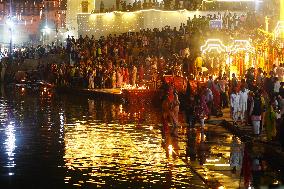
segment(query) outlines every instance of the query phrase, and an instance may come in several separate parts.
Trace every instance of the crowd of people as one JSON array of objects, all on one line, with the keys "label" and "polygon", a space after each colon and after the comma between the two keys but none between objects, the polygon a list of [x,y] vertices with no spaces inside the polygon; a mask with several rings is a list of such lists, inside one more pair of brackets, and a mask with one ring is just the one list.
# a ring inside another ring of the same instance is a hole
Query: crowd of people
[{"label": "crowd of people", "polygon": [[232,77],[229,81],[227,75],[221,75],[214,79],[210,76],[208,80],[195,91],[191,87],[187,91],[186,112],[188,124],[193,127],[195,122],[200,120],[203,127],[204,125],[204,119],[210,119],[210,115],[220,116],[223,108],[227,108],[230,107],[231,117],[235,126],[244,127],[248,125],[252,125],[252,131],[255,137],[259,137],[261,134],[265,134],[267,141],[278,141],[282,144],[282,148],[284,151],[284,143],[282,139],[284,135],[283,121],[284,113],[284,67],[282,63],[278,66],[274,65],[272,70],[268,74],[261,69],[250,68],[247,71],[244,79],[239,80],[233,72]]},{"label": "crowd of people", "polygon": [[[51,63],[46,65],[40,64],[38,69],[42,79],[47,80],[58,86],[65,85],[72,87],[97,88],[120,88],[129,86],[146,85],[157,89],[164,74],[187,77],[189,82],[191,76],[198,77],[199,69],[199,59],[201,42],[210,35],[214,35],[214,31],[225,36],[239,35],[245,31],[246,35],[253,34],[259,24],[255,20],[255,14],[248,14],[244,16],[239,16],[230,13],[223,16],[219,13],[207,17],[195,16],[185,24],[181,24],[180,28],[171,28],[167,26],[161,29],[146,30],[118,35],[103,36],[96,40],[93,36],[81,36],[77,39],[69,35],[66,41],[66,45],[55,45],[24,48],[14,52],[11,56],[14,60],[21,62],[25,59],[32,59],[43,58],[49,54],[53,54],[68,58],[59,64]],[[283,64],[273,69],[268,75],[261,70],[248,69],[245,80],[238,81],[237,77],[233,74],[231,79],[229,74],[219,70],[219,77],[214,78],[208,74],[206,85],[201,86],[196,90],[188,88],[186,95],[186,100],[184,104],[189,125],[193,125],[197,117],[204,126],[204,120],[212,115],[222,116],[222,108],[231,107],[232,118],[236,124],[239,120],[243,123],[252,124],[255,135],[259,135],[265,126],[268,140],[274,139],[277,133],[281,133],[276,124],[283,118],[283,70]],[[210,30],[208,21],[223,18],[223,30]],[[191,86],[190,81],[187,86]]]},{"label": "crowd of people", "polygon": [[36,48],[27,48],[23,51],[13,53],[16,59],[27,58],[41,57],[47,54],[59,54],[63,56],[70,56],[70,65],[68,60],[61,64],[52,64],[48,66],[41,65],[39,69],[49,73],[48,80],[58,85],[78,85],[91,88],[119,88],[126,85],[148,84],[156,87],[163,74],[183,76],[187,77],[189,73],[197,73],[192,63],[200,55],[199,50],[206,36],[213,35],[214,31],[230,38],[234,35],[239,35],[245,29],[252,32],[252,30],[246,28],[246,26],[252,27],[250,24],[254,18],[253,14],[248,14],[244,20],[242,17],[239,21],[236,14],[229,13],[224,15],[223,24],[224,29],[217,31],[209,28],[209,20],[223,17],[219,14],[211,15],[207,17],[196,16],[188,20],[187,24],[181,24],[180,28],[172,28],[168,26],[161,29],[148,30],[142,30],[139,32],[126,33],[119,35],[111,35],[97,39],[92,36],[81,36],[77,39],[69,36],[66,41],[66,46],[60,46],[52,45],[44,48],[40,46]]}]

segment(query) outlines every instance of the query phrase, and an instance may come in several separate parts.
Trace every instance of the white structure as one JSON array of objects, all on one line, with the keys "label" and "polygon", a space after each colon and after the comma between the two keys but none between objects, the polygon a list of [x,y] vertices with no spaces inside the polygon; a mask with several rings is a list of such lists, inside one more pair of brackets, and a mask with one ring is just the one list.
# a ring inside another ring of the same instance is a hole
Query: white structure
[{"label": "white structure", "polygon": [[[203,16],[207,16],[209,14],[214,14],[217,12],[201,11],[191,11],[183,10],[171,11],[167,11],[152,9],[145,10],[141,10],[133,12],[123,12],[117,11],[106,13],[95,13],[97,14],[84,13],[78,14],[78,29],[79,35],[93,35],[96,37],[105,36],[111,34],[119,34],[127,32],[137,32],[143,29],[151,29],[158,28],[160,29],[166,26],[170,26],[171,28],[176,27],[178,31],[182,23],[186,24],[189,17],[193,18],[195,14],[198,18],[199,15]],[[239,14],[246,14],[239,12],[231,12]],[[219,12],[223,15],[224,15],[224,12]]]},{"label": "white structure", "polygon": [[77,14],[82,13],[82,2],[84,1],[88,1],[88,6],[89,4],[88,11],[89,12],[91,12],[96,6],[96,0],[67,0],[67,4],[66,19],[66,26],[67,30],[66,35],[75,36],[73,37],[78,37],[78,29],[77,18]]},{"label": "white structure", "polygon": [[[67,29],[66,36],[68,35],[76,37],[78,37],[78,30],[77,15],[80,13],[82,13],[82,1],[85,1],[83,0],[67,0],[67,4],[66,21],[66,27]],[[92,10],[99,10],[101,2],[103,1],[104,5],[104,8],[107,9],[114,7],[115,7],[116,3],[116,0],[84,0],[89,2],[88,12],[91,13]],[[132,4],[135,0],[125,0],[127,4],[130,3]],[[162,2],[162,0],[158,0],[158,2]]]}]

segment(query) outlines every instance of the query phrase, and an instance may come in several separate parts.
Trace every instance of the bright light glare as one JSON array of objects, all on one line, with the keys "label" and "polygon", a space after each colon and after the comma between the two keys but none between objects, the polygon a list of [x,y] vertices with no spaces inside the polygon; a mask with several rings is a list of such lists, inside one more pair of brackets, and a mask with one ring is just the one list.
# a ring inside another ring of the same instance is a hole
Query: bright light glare
[{"label": "bright light glare", "polygon": [[51,30],[48,26],[45,26],[44,31],[49,34]]},{"label": "bright light glare", "polygon": [[10,19],[9,18],[6,22],[6,24],[7,24],[9,28],[13,28],[14,26],[14,22]]}]

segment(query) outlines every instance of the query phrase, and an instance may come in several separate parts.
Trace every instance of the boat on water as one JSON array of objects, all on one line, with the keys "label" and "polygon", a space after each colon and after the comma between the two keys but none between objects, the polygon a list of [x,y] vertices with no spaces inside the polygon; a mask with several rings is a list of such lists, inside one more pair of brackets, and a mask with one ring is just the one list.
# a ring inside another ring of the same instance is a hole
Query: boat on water
[{"label": "boat on water", "polygon": [[15,74],[13,82],[11,82],[8,86],[16,89],[16,91],[20,91],[22,92],[26,91],[33,92],[33,93],[40,92],[41,94],[45,93],[49,93],[53,91],[54,89],[54,85],[46,81],[38,79],[40,78],[38,76],[37,78],[37,73],[36,71],[32,72],[19,71]]}]

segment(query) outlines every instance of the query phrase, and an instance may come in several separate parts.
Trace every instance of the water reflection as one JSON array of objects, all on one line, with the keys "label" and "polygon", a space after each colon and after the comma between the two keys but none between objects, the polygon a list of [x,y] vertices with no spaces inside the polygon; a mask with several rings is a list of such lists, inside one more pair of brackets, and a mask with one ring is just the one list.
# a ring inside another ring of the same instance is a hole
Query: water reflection
[{"label": "water reflection", "polygon": [[[1,166],[8,169],[1,171],[2,175],[8,175],[12,178],[20,178],[24,175],[27,182],[35,182],[35,188],[41,188],[42,184],[50,183],[50,188],[70,188],[74,186],[79,186],[86,188],[106,187],[111,188],[137,188],[141,187],[148,188],[154,187],[161,188],[205,188],[204,184],[192,170],[190,165],[197,164],[207,169],[209,178],[211,172],[218,173],[220,178],[227,178],[231,175],[230,168],[231,158],[234,154],[234,140],[233,136],[223,129],[209,126],[204,129],[198,128],[189,130],[182,124],[178,131],[178,137],[174,137],[167,133],[163,133],[160,117],[160,111],[151,107],[117,104],[96,99],[75,98],[71,96],[54,95],[45,97],[31,94],[27,91],[22,95],[8,91],[9,95],[1,100],[0,107],[0,120],[1,126],[0,135],[3,142],[0,149],[1,155]],[[267,169],[272,175],[276,173],[266,162],[264,156],[253,156],[256,176],[261,174],[260,178],[270,178],[267,174]],[[266,183],[263,180],[259,181],[254,178],[250,182]],[[278,175],[273,182],[282,182]],[[235,147],[243,146],[238,140]],[[264,171],[258,172],[260,166]],[[240,181],[238,177],[236,182]]]},{"label": "water reflection", "polygon": [[[194,176],[180,159],[172,160],[179,154],[178,144],[178,140],[167,140],[165,145],[166,149],[161,144],[162,139],[159,128],[155,125],[143,125],[138,128],[136,124],[111,124],[88,122],[83,123],[79,121],[75,124],[69,124],[65,126],[65,155],[64,157],[66,165],[70,170],[74,170],[78,169],[86,173],[89,178],[86,182],[91,182],[100,185],[105,185],[108,179],[119,184],[126,182],[136,182],[158,184],[169,183],[168,176],[171,175],[170,182],[173,182],[175,186],[188,186],[193,185],[188,181]],[[65,180],[67,182],[74,182],[73,177]],[[197,183],[194,186],[198,187],[202,186]]]},{"label": "water reflection", "polygon": [[4,143],[4,144],[6,147],[6,152],[8,156],[7,167],[13,167],[15,166],[14,157],[14,151],[16,147],[16,143],[15,130],[14,124],[15,123],[11,122],[6,126],[5,133],[7,137],[7,138]]},{"label": "water reflection", "polygon": [[5,156],[1,156],[7,160],[1,161],[1,163],[5,162],[2,166],[8,168],[8,173],[4,173],[9,175],[11,175],[10,176],[14,174],[11,168],[15,167],[15,150],[16,148],[15,123],[12,118],[11,114],[9,112],[6,101],[1,98],[0,101],[0,132],[1,139],[3,139],[3,143]]}]

